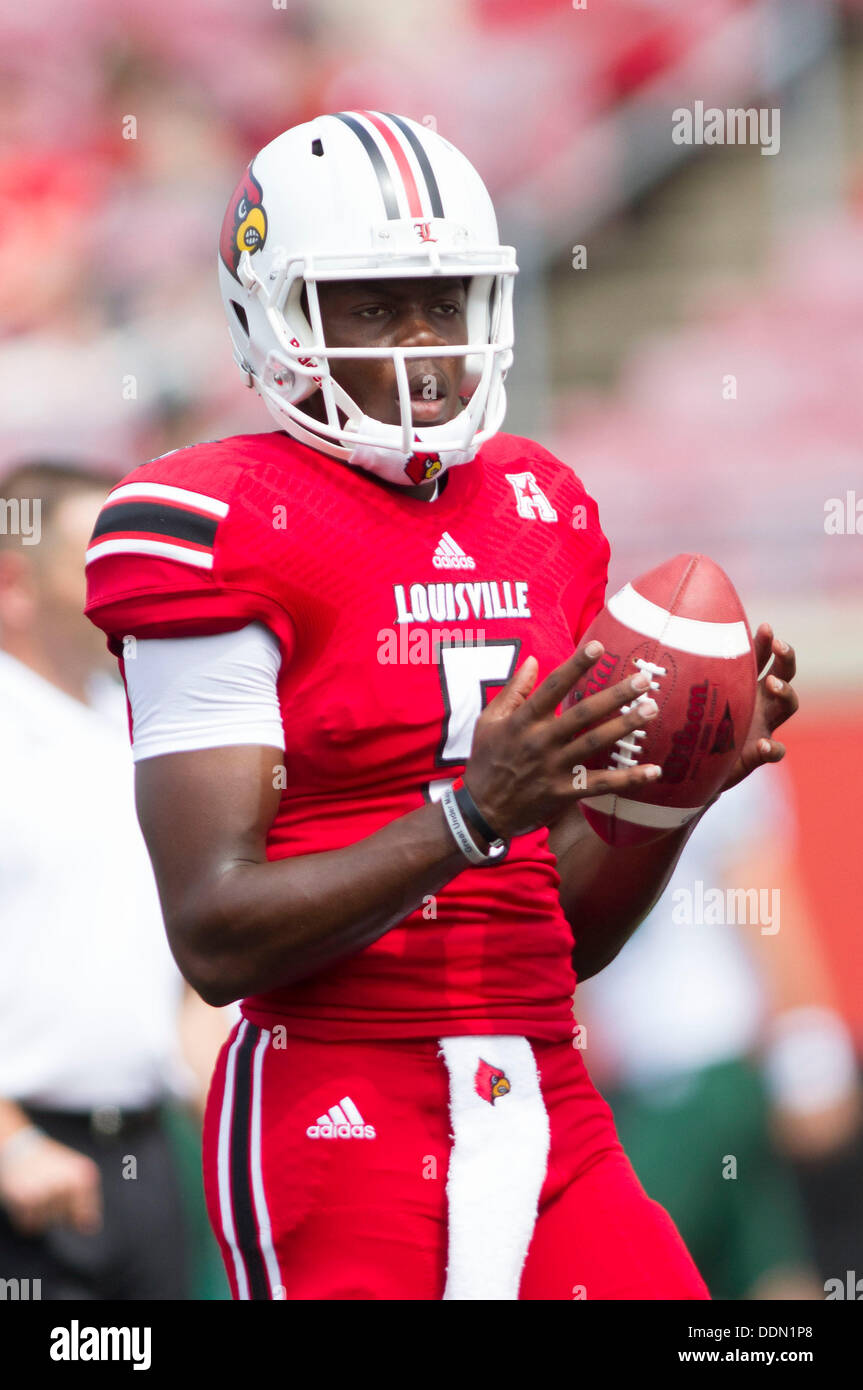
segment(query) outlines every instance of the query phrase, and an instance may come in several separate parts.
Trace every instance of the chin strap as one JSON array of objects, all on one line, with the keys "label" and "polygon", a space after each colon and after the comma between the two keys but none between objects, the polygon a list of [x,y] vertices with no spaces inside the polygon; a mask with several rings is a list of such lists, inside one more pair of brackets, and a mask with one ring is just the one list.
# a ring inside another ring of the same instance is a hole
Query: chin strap
[{"label": "chin strap", "polygon": [[[424,445],[421,431],[415,431],[416,451],[408,455],[400,449],[358,444],[347,460],[350,465],[365,469],[393,483],[406,487],[415,486],[439,476],[449,468],[471,462],[478,451],[478,445],[472,444],[465,448],[446,448],[439,451],[429,444]],[[381,427],[379,422],[363,416],[359,428],[360,432]]]}]

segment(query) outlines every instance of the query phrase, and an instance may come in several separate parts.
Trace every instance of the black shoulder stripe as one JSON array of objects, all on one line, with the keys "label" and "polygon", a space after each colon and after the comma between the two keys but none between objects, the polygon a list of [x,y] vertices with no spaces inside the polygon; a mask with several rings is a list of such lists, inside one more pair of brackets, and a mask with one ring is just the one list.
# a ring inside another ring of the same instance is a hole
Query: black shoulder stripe
[{"label": "black shoulder stripe", "polygon": [[97,520],[92,536],[92,540],[115,533],[138,532],[171,537],[211,547],[215,542],[218,520],[179,506],[157,502],[133,501],[104,507]]}]

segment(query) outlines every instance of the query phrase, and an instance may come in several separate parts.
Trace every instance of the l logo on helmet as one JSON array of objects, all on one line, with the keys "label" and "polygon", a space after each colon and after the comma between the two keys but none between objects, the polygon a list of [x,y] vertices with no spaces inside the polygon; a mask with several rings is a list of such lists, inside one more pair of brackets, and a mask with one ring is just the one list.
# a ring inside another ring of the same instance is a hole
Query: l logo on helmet
[{"label": "l logo on helmet", "polygon": [[419,221],[414,223],[414,227],[420,240],[424,242],[437,242],[438,238],[432,237],[430,233],[430,221]]},{"label": "l logo on helmet", "polygon": [[220,237],[220,254],[222,261],[235,279],[239,278],[237,272],[241,254],[246,250],[252,255],[264,246],[267,233],[267,217],[262,205],[262,189],[252,172],[251,164],[236,188],[229,202],[222,225]]}]

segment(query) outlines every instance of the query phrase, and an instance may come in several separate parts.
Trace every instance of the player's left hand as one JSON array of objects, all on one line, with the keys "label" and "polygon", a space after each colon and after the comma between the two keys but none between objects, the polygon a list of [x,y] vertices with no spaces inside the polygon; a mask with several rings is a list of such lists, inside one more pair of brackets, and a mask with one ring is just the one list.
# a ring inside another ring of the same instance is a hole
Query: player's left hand
[{"label": "player's left hand", "polygon": [[750,728],[739,757],[720,791],[727,791],[763,764],[779,762],[785,755],[785,745],[771,737],[773,731],[792,716],[799,707],[799,698],[790,683],[796,673],[795,649],[774,636],[772,627],[767,623],[762,623],[755,634],[754,643],[757,671],[763,670],[773,652],[774,660],[769,673],[758,681],[755,707]]}]

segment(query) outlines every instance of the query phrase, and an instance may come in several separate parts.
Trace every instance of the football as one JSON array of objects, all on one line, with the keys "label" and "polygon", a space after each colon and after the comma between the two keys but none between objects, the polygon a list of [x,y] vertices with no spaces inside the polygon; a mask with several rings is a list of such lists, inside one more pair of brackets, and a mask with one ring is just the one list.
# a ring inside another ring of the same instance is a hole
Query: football
[{"label": "football", "polygon": [[657,716],[584,763],[588,770],[658,764],[663,776],[632,799],[606,793],[579,802],[590,825],[610,845],[631,846],[647,843],[685,824],[716,794],[736,761],[751,724],[756,696],[757,672],[752,637],[742,604],[727,574],[705,555],[680,554],[631,582],[615,593],[587,629],[579,645],[596,638],[603,643],[604,652],[562,703],[562,709],[642,670],[651,673],[651,686],[641,699],[651,695],[658,705]]}]

